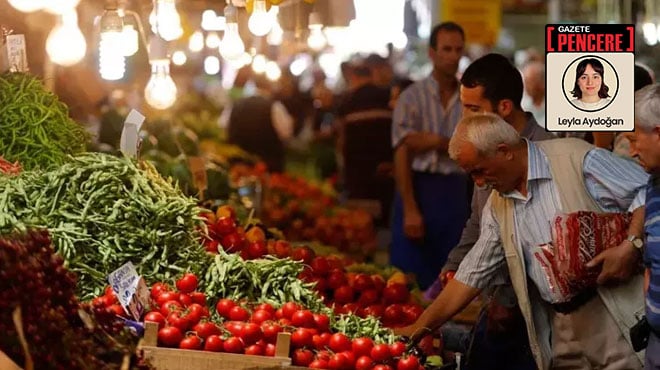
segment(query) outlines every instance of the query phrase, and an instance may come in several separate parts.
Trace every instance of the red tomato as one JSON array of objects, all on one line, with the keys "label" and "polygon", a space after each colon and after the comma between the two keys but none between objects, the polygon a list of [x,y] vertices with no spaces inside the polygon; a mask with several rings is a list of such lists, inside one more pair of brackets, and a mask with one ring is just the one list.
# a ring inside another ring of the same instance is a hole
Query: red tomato
[{"label": "red tomato", "polygon": [[314,317],[313,313],[308,310],[297,310],[291,317],[291,324],[297,327],[311,328],[315,326]]},{"label": "red tomato", "polygon": [[324,334],[321,334],[313,335],[312,340],[314,350],[315,349],[320,350],[324,349],[327,345],[330,337],[332,335],[329,333],[324,333],[329,335],[325,336],[322,335]]},{"label": "red tomato", "polygon": [[375,361],[378,362],[384,362],[390,359],[391,357],[390,350],[388,345],[383,343],[381,343],[373,346],[370,357]]},{"label": "red tomato", "polygon": [[119,303],[118,299],[116,295],[113,291],[109,291],[111,292],[105,294],[104,296],[106,300],[106,305],[110,305]]},{"label": "red tomato", "polygon": [[330,269],[330,266],[326,258],[322,256],[317,256],[311,261],[310,265],[313,271],[316,276],[325,276],[329,273]]},{"label": "red tomato", "polygon": [[406,344],[400,341],[399,341],[392,343],[390,346],[390,353],[392,357],[401,357],[404,353],[406,349]]},{"label": "red tomato", "polygon": [[282,327],[276,323],[272,321],[266,321],[261,324],[261,328],[263,333],[263,338],[269,343],[276,343],[278,333],[282,332]]},{"label": "red tomato", "polygon": [[336,333],[331,336],[328,345],[333,352],[339,352],[351,350],[351,345],[352,347],[351,341],[345,334],[341,333]]},{"label": "red tomato", "polygon": [[202,349],[202,341],[198,336],[194,335],[189,335],[180,341],[179,348],[182,349],[197,350]]},{"label": "red tomato", "polygon": [[221,217],[217,219],[213,229],[216,233],[221,236],[227,235],[233,233],[236,229],[236,225],[233,218],[229,217]]},{"label": "red tomato", "polygon": [[394,369],[390,366],[385,364],[376,364],[378,365],[374,366],[372,370],[392,370]]},{"label": "red tomato", "polygon": [[377,290],[376,290],[372,288],[370,289],[362,290],[362,291],[358,300],[358,304],[359,304],[364,307],[372,305],[378,303],[380,299],[380,296]]},{"label": "red tomato", "polygon": [[175,311],[170,313],[167,317],[167,321],[168,325],[176,327],[182,332],[186,332],[191,326],[191,323],[188,317],[183,315],[181,312]]},{"label": "red tomato", "polygon": [[362,338],[357,338],[352,341],[352,350],[355,355],[359,357],[362,356],[370,356],[372,349],[374,345],[372,339],[365,337],[360,337]]},{"label": "red tomato", "polygon": [[385,308],[383,316],[383,320],[386,325],[388,325],[402,322],[403,314],[403,310],[402,305],[398,304],[391,304]]},{"label": "red tomato", "polygon": [[157,296],[156,301],[159,306],[163,306],[166,302],[171,301],[179,301],[179,293],[168,291],[164,291],[159,295]]},{"label": "red tomato", "polygon": [[293,302],[286,302],[281,308],[283,317],[290,320],[294,313],[300,309],[300,306]]},{"label": "red tomato", "polygon": [[172,326],[168,326],[163,328],[158,331],[158,343],[163,346],[168,347],[177,347],[183,338],[182,332],[177,328]]},{"label": "red tomato", "polygon": [[316,329],[321,333],[329,331],[330,323],[329,317],[327,315],[323,314],[313,314],[313,319]]},{"label": "red tomato", "polygon": [[403,306],[403,310],[404,322],[406,325],[414,323],[421,314],[423,313],[424,309],[420,306],[416,304],[407,304]]},{"label": "red tomato", "polygon": [[267,356],[274,357],[276,352],[275,350],[276,348],[275,344],[271,343],[267,343],[265,347],[265,356]]},{"label": "red tomato", "polygon": [[379,319],[383,317],[384,311],[385,310],[382,304],[375,304],[367,307],[364,310],[365,317],[368,316],[373,316]]},{"label": "red tomato", "polygon": [[356,355],[351,351],[344,351],[339,354],[342,355],[346,358],[347,365],[346,363],[346,368],[348,368],[352,369],[355,367],[356,359]]},{"label": "red tomato", "polygon": [[204,306],[203,308],[200,304],[194,303],[193,303],[188,307],[187,312],[188,312],[187,316],[191,322],[192,326],[198,323],[203,317],[207,317],[209,316],[205,314]]},{"label": "red tomato", "polygon": [[420,365],[418,358],[413,355],[403,357],[398,360],[397,365],[397,370],[418,370],[418,369]]},{"label": "red tomato", "polygon": [[181,293],[179,296],[179,302],[184,306],[182,307],[186,307],[193,303],[192,297],[189,294],[185,293]]},{"label": "red tomato", "polygon": [[348,303],[343,306],[343,308],[344,312],[348,314],[351,313],[355,313],[359,310],[359,306],[355,303]]},{"label": "red tomato", "polygon": [[303,328],[297,328],[291,335],[291,343],[294,348],[301,348],[307,346],[311,346],[313,343],[312,339],[313,335],[307,329]]},{"label": "red tomato", "polygon": [[160,295],[162,293],[169,290],[169,286],[164,283],[159,282],[153,284],[150,291],[152,300],[153,299],[157,299]]},{"label": "red tomato", "polygon": [[244,345],[240,339],[236,337],[229,337],[224,341],[223,346],[224,351],[228,353],[243,353],[244,349]]},{"label": "red tomato", "polygon": [[211,240],[205,240],[203,244],[206,251],[212,253],[218,253],[218,249],[219,243],[218,241],[214,239],[209,239]]},{"label": "red tomato", "polygon": [[255,311],[262,310],[266,311],[272,315],[270,316],[275,316],[276,311],[273,307],[273,306],[267,303],[263,303],[261,304],[260,304],[254,308]]},{"label": "red tomato", "polygon": [[360,356],[357,360],[355,365],[355,369],[358,370],[371,370],[373,366],[373,360],[368,356]]},{"label": "red tomato", "polygon": [[160,313],[164,316],[170,315],[169,314],[169,313],[177,311],[179,312],[183,310],[183,307],[179,301],[168,301],[161,305],[160,306]]},{"label": "red tomato", "polygon": [[176,286],[180,293],[190,293],[196,290],[198,285],[198,279],[196,275],[192,273],[185,273],[180,279],[176,281]]},{"label": "red tomato", "polygon": [[386,282],[382,275],[376,274],[372,274],[371,277],[374,287],[378,292],[382,292],[386,285]]},{"label": "red tomato", "polygon": [[206,304],[206,297],[204,293],[202,292],[191,292],[190,295],[194,304],[195,303],[205,306]]},{"label": "red tomato", "polygon": [[243,352],[247,355],[263,356],[264,354],[264,348],[261,346],[257,344],[253,344],[244,349],[246,350]]},{"label": "red tomato", "polygon": [[250,260],[251,259],[257,259],[262,257],[268,253],[267,246],[265,241],[257,241],[249,243],[245,249]]},{"label": "red tomato", "polygon": [[260,324],[264,322],[272,319],[272,315],[268,311],[262,310],[255,310],[252,314],[249,321],[258,324]]},{"label": "red tomato", "polygon": [[319,350],[316,355],[316,359],[324,360],[325,361],[329,361],[332,354],[332,353],[327,350]]},{"label": "red tomato", "polygon": [[222,352],[223,350],[224,342],[220,336],[218,335],[211,335],[205,339],[204,349],[205,351],[216,352]]},{"label": "red tomato", "polygon": [[349,303],[354,301],[354,289],[347,285],[345,285],[335,289],[333,297],[334,297],[334,301],[340,304],[344,304]]},{"label": "red tomato", "polygon": [[166,320],[164,316],[160,312],[156,311],[151,311],[146,314],[144,318],[144,321],[156,322],[159,326],[159,330],[165,326]]},{"label": "red tomato", "polygon": [[343,354],[339,353],[335,353],[335,354],[331,356],[330,360],[328,362],[328,369],[339,370],[347,368],[348,368],[348,360]]},{"label": "red tomato", "polygon": [[292,360],[292,365],[307,367],[314,359],[314,354],[311,350],[307,349],[297,349],[293,351]]},{"label": "red tomato", "polygon": [[229,313],[232,308],[236,306],[236,304],[233,300],[224,298],[218,301],[216,305],[216,310],[219,315],[226,319],[230,318],[229,317]]},{"label": "red tomato", "polygon": [[224,250],[228,252],[235,253],[241,252],[244,248],[246,241],[245,237],[235,232],[223,237],[221,243]]},{"label": "red tomato", "polygon": [[373,282],[370,276],[364,273],[360,273],[355,276],[355,278],[353,281],[352,286],[356,291],[360,292],[368,289],[372,289],[373,287]]},{"label": "red tomato", "polygon": [[198,336],[205,340],[212,335],[220,336],[221,332],[220,328],[214,323],[207,321],[203,321],[205,322],[200,322],[194,326],[192,330],[196,332]]},{"label": "red tomato", "polygon": [[241,334],[245,323],[237,321],[229,321],[224,323],[224,328],[231,333],[232,337],[233,336],[239,337]]},{"label": "red tomato", "polygon": [[108,307],[105,309],[109,312],[117,316],[123,317],[127,317],[126,313],[121,305],[117,304],[113,304]]},{"label": "red tomato", "polygon": [[328,361],[317,359],[316,359],[309,364],[309,368],[318,369],[327,369],[329,368]]},{"label": "red tomato", "polygon": [[384,288],[383,293],[383,298],[386,304],[401,303],[406,303],[410,297],[410,293],[406,285],[401,283],[391,283]]},{"label": "red tomato", "polygon": [[230,309],[229,314],[229,319],[235,321],[247,321],[250,317],[250,315],[248,311],[244,308],[240,306],[235,306]]},{"label": "red tomato", "polygon": [[263,335],[261,328],[258,324],[252,323],[245,323],[242,328],[240,335],[241,339],[245,345],[249,345],[253,344],[262,339]]},{"label": "red tomato", "polygon": [[307,246],[297,248],[293,249],[291,253],[291,258],[296,261],[302,261],[305,265],[310,265],[315,256],[315,252],[311,248]]},{"label": "red tomato", "polygon": [[344,272],[340,269],[333,269],[329,274],[326,280],[327,284],[329,288],[335,290],[342,286],[347,285],[348,281],[347,280]]}]

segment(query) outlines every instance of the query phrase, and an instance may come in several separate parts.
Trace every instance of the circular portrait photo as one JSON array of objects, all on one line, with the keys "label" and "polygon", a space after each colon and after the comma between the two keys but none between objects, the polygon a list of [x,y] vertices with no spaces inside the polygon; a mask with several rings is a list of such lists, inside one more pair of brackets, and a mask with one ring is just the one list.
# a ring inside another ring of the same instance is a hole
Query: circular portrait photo
[{"label": "circular portrait photo", "polygon": [[619,84],[618,75],[613,66],[606,60],[600,57],[593,55],[581,56],[570,63],[564,72],[563,81],[565,97],[573,106],[579,110],[587,112],[594,112],[599,111],[607,107],[615,98],[618,91]]}]

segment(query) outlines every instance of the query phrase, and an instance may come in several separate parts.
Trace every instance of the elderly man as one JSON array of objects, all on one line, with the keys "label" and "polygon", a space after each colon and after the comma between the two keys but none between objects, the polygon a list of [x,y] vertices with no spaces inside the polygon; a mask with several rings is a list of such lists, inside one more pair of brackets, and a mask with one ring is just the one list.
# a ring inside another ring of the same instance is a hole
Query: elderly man
[{"label": "elderly man", "polygon": [[630,140],[631,150],[631,155],[635,157],[651,176],[647,186],[645,222],[645,228],[646,244],[644,258],[646,268],[644,289],[646,297],[646,317],[651,327],[651,331],[646,354],[645,369],[660,369],[660,120],[660,84],[655,84],[644,87],[635,93],[635,132]]},{"label": "elderly man", "polygon": [[[531,350],[539,369],[557,368],[584,369],[640,369],[642,354],[636,355],[629,342],[628,329],[637,322],[635,314],[643,310],[642,277],[634,271],[640,260],[640,253],[634,244],[642,233],[644,193],[643,189],[648,177],[640,167],[605,150],[598,149],[579,139],[557,139],[534,143],[521,138],[513,127],[496,115],[484,114],[465,118],[459,124],[449,144],[449,153],[479,186],[488,186],[494,189],[483,211],[480,237],[461,265],[455,277],[413,325],[397,330],[398,334],[416,336],[437,328],[462,309],[493,281],[501,267],[507,266],[513,287],[527,327]],[[602,212],[633,212],[627,239],[619,245],[606,250],[588,263],[588,267],[603,266],[598,278],[599,288],[581,292],[569,301],[558,300],[553,294],[542,265],[532,254],[535,247],[552,242],[550,222],[558,212],[574,212],[579,210]]]}]

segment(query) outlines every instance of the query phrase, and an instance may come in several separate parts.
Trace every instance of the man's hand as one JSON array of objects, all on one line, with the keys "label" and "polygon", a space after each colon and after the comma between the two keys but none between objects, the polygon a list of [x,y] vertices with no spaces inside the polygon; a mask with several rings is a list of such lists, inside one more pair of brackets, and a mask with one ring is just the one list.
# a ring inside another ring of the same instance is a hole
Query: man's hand
[{"label": "man's hand", "polygon": [[418,208],[413,210],[405,211],[404,214],[404,223],[403,227],[404,235],[408,238],[412,240],[422,240],[424,236],[424,224],[422,216]]},{"label": "man's hand", "polygon": [[610,248],[604,251],[587,263],[587,268],[594,268],[602,264],[602,269],[597,279],[597,283],[601,285],[610,282],[619,282],[628,281],[635,272],[639,259],[639,253],[630,241],[626,240],[616,247]]},{"label": "man's hand", "polygon": [[408,337],[412,342],[414,342],[422,337],[431,333],[431,329],[423,327],[418,327],[416,323],[411,325],[403,327],[393,329],[393,332],[395,335]]}]

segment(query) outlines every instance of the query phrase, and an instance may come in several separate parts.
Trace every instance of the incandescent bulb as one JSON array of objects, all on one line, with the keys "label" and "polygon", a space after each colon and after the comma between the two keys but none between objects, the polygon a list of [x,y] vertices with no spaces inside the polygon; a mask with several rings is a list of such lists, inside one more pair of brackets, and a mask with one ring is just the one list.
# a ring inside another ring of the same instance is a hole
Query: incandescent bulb
[{"label": "incandescent bulb", "polygon": [[160,35],[160,37],[167,41],[172,41],[180,38],[183,34],[183,29],[182,29],[180,16],[176,8],[175,0],[158,0],[149,17],[149,21],[152,27],[152,31]]},{"label": "incandescent bulb", "polygon": [[238,32],[238,24],[234,22],[230,22],[232,23],[227,23],[225,33],[219,48],[220,53],[224,59],[229,60],[240,58],[245,51],[245,47],[243,41],[242,41]]},{"label": "incandescent bulb", "polygon": [[322,26],[310,26],[310,33],[307,40],[307,43],[310,48],[315,51],[319,51],[323,49],[326,45],[327,41],[322,31]]},{"label": "incandescent bulb", "polygon": [[212,49],[218,48],[221,44],[221,40],[219,36],[216,32],[210,32],[207,36],[205,43],[207,47],[207,48]]},{"label": "incandescent bulb", "polygon": [[44,2],[43,10],[55,14],[63,14],[76,8],[80,1],[81,0],[51,0]]},{"label": "incandescent bulb", "polygon": [[254,5],[252,13],[248,21],[248,27],[250,31],[256,36],[264,36],[268,34],[272,27],[273,19],[272,15],[266,11],[266,5],[265,0],[254,0]]},{"label": "incandescent bulb", "polygon": [[116,10],[106,10],[101,19],[101,31],[99,49],[99,69],[101,77],[106,80],[118,80],[124,77],[125,70],[125,60],[122,43],[123,39],[122,35],[123,31],[123,21]]},{"label": "incandescent bulb", "polygon": [[75,64],[84,58],[86,51],[86,41],[81,31],[78,27],[77,20],[77,15],[74,9],[68,13],[61,16],[60,22],[50,33],[46,42],[46,50],[50,59],[56,64],[67,67]]},{"label": "incandescent bulb", "polygon": [[268,62],[265,56],[261,54],[256,54],[258,55],[255,55],[252,61],[252,68],[254,72],[260,74],[265,72],[266,70],[267,62]]},{"label": "incandescent bulb", "polygon": [[278,80],[281,76],[281,70],[276,62],[272,61],[268,61],[266,65],[266,71],[265,69],[266,76],[269,80],[274,81]]},{"label": "incandescent bulb", "polygon": [[283,30],[280,25],[278,20],[279,6],[273,5],[270,10],[269,13],[272,18],[272,27],[267,37],[267,43],[274,46],[281,45],[283,40]]},{"label": "incandescent bulb", "polygon": [[186,54],[183,51],[179,50],[173,53],[171,58],[173,63],[178,66],[182,66],[183,65],[187,62],[187,58]]},{"label": "incandescent bulb", "polygon": [[189,39],[189,42],[188,47],[191,52],[200,52],[204,47],[204,37],[203,33],[199,31],[195,31],[191,36]]},{"label": "incandescent bulb", "polygon": [[207,56],[204,61],[204,69],[206,74],[211,75],[215,75],[219,73],[220,71],[220,60],[215,56]]},{"label": "incandescent bulb", "polygon": [[145,101],[151,106],[156,109],[163,110],[171,107],[175,103],[177,94],[177,88],[169,73],[169,60],[156,60],[151,61],[152,69],[151,77],[145,88]]},{"label": "incandescent bulb", "polygon": [[643,36],[646,42],[649,46],[653,46],[657,44],[660,38],[660,25],[656,30],[656,25],[652,22],[647,22],[642,25]]},{"label": "incandescent bulb", "polygon": [[32,12],[43,9],[45,5],[46,1],[44,0],[8,0],[9,4],[16,9],[22,12],[28,12],[26,13]]},{"label": "incandescent bulb", "polygon": [[139,49],[139,37],[138,33],[133,25],[126,24],[123,26],[122,37],[122,45],[123,55],[127,57],[135,54]]}]

